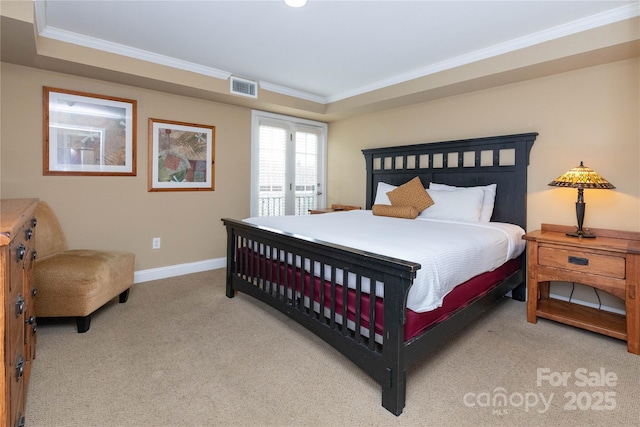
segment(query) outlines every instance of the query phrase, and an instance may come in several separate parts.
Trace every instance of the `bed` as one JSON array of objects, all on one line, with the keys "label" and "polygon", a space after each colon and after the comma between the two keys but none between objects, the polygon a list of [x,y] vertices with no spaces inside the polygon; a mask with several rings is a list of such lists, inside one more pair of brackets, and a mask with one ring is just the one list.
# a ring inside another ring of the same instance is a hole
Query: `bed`
[{"label": "bed", "polygon": [[[223,218],[227,233],[226,296],[232,299],[237,292],[243,292],[279,310],[323,339],[371,376],[382,387],[382,406],[397,416],[405,407],[407,368],[447,341],[508,293],[514,298],[523,301],[525,297],[525,256],[519,256],[488,272],[471,278],[453,289],[437,309],[417,314],[407,306],[414,281],[420,280],[421,263],[377,253],[352,245],[333,243],[309,237],[303,232],[291,232],[284,227],[277,228],[254,224],[247,221]],[[496,184],[497,189],[491,222],[514,224],[526,230],[527,169],[530,151],[538,133],[519,134],[370,149],[363,150],[366,168],[366,210],[372,210],[380,183],[397,187],[417,177],[425,188],[432,182],[459,187],[475,187]],[[368,215],[368,212],[349,212],[318,215],[328,221],[331,215]]]}]

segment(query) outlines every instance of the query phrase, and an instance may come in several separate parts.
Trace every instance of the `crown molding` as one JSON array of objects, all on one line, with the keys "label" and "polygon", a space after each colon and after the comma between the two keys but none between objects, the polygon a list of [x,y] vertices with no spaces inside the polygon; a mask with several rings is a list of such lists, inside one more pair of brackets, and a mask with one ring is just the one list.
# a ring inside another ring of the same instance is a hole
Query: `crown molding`
[{"label": "crown molding", "polygon": [[40,36],[93,49],[124,56],[166,66],[173,68],[196,73],[224,80],[228,79],[233,73],[185,61],[135,48],[72,32],[49,26],[46,21],[46,0],[36,0],[34,3],[34,17],[37,30]]},{"label": "crown molding", "polygon": [[305,100],[322,104],[327,104],[327,98],[322,96],[313,94],[306,92],[275,84],[264,81],[259,81],[260,88],[266,90],[284,95],[290,96]]},{"label": "crown molding", "polygon": [[640,16],[640,2],[638,2],[604,12],[558,26],[533,34],[521,37],[480,50],[443,61],[406,73],[349,91],[326,97],[327,103],[331,103],[419,78],[504,54],[512,52],[539,44],[625,20]]},{"label": "crown molding", "polygon": [[[327,104],[356,96],[465,65],[522,49],[539,44],[635,17],[640,16],[640,1],[551,28],[537,33],[521,37],[467,54],[436,63],[410,72],[405,73],[345,92],[325,97],[310,93],[263,81],[260,81],[260,87],[269,91],[322,104]],[[46,0],[35,0],[34,7],[36,26],[40,36],[120,55],[216,78],[227,80],[233,73],[181,60],[79,34],[48,26],[46,22]]]},{"label": "crown molding", "polygon": [[219,79],[227,80],[233,73],[189,62],[131,47],[59,29],[47,26],[40,32],[40,36],[85,47],[124,56],[178,69],[192,72]]}]

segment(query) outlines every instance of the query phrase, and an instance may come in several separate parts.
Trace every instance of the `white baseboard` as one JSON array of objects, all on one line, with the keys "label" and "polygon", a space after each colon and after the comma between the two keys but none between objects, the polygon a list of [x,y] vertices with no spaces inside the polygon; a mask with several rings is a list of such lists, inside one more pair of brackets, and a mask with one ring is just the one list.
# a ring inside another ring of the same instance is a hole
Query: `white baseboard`
[{"label": "white baseboard", "polygon": [[567,301],[593,308],[600,309],[623,315],[625,314],[625,301],[603,291],[598,291],[594,288],[576,283],[558,282],[552,282],[550,290],[550,297],[563,301]]},{"label": "white baseboard", "polygon": [[624,315],[627,314],[625,310],[617,307],[613,307],[608,305],[595,303],[575,298],[571,299],[571,300],[567,297],[563,295],[555,294],[550,292],[549,295],[550,298],[561,300],[561,301],[572,302],[576,304],[583,305],[589,307]]},{"label": "white baseboard", "polygon": [[217,269],[224,268],[226,267],[226,258],[219,258],[195,262],[156,268],[152,269],[142,270],[134,272],[134,283],[139,283],[178,276]]}]

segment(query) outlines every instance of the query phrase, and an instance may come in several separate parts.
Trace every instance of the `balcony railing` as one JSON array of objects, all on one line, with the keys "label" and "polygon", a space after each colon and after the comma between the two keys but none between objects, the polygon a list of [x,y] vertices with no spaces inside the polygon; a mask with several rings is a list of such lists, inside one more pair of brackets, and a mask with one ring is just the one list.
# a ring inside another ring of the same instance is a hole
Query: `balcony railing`
[{"label": "balcony railing", "polygon": [[[285,200],[284,196],[267,196],[261,195],[259,198],[259,216],[280,216],[285,215]],[[316,196],[305,194],[304,195],[295,195],[295,215],[308,215],[308,210],[316,208]]]}]

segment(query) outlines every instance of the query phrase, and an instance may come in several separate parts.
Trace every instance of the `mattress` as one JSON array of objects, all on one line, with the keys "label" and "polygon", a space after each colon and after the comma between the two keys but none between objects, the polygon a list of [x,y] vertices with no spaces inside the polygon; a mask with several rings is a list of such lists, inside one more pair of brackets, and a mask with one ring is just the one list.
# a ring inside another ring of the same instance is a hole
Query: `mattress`
[{"label": "mattress", "polygon": [[[526,244],[522,239],[524,229],[513,224],[451,221],[420,218],[413,220],[376,216],[367,210],[356,210],[317,215],[246,218],[245,222],[291,233],[302,238],[310,238],[403,260],[415,262],[421,264],[407,299],[407,308],[418,313],[428,312],[442,306],[445,297],[457,286],[483,273],[493,271],[508,261],[518,257],[524,250]],[[382,283],[375,286],[375,295],[383,298],[384,294]],[[371,286],[367,279],[363,279],[362,291],[369,294]],[[288,263],[302,267],[299,260],[288,259]],[[325,266],[325,278],[330,279],[331,270]],[[341,285],[342,274],[336,274],[336,282]],[[307,259],[304,270],[312,271]],[[356,287],[349,276],[349,288]],[[320,266],[314,266],[314,271],[320,271]],[[260,255],[271,256],[269,251]]]}]

